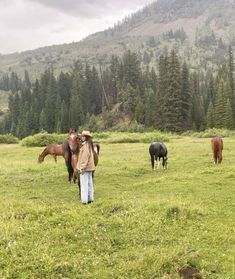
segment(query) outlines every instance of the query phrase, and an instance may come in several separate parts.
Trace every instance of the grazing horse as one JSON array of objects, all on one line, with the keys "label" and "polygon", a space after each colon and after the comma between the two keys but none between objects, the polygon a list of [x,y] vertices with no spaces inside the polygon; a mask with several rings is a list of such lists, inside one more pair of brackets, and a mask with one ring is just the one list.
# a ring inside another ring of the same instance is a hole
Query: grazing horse
[{"label": "grazing horse", "polygon": [[[78,184],[80,183],[79,176],[77,168],[77,165],[80,148],[81,148],[82,144],[80,137],[80,134],[73,130],[70,130],[68,136],[68,144],[72,154],[71,157],[71,163],[73,170],[73,180],[75,184],[77,179],[78,180]],[[94,157],[94,159],[95,167],[98,163],[98,156],[100,148],[99,144],[95,143],[94,144],[94,149],[95,151],[93,155]],[[94,172],[92,172],[92,176],[94,176]]]},{"label": "grazing horse", "polygon": [[71,182],[71,180],[73,173],[73,169],[71,163],[71,152],[67,140],[65,140],[62,145],[58,144],[52,144],[47,146],[39,156],[38,158],[38,162],[41,163],[44,161],[45,156],[46,156],[49,154],[53,156],[56,162],[57,162],[57,160],[56,156],[63,156],[65,160],[66,168],[67,166],[68,176],[68,181]]},{"label": "grazing horse", "polygon": [[211,139],[211,145],[213,157],[214,164],[220,164],[222,161],[222,155],[223,145],[223,141],[221,137],[215,137]]},{"label": "grazing horse", "polygon": [[152,170],[155,170],[155,161],[159,163],[158,164],[157,169],[159,166],[160,160],[162,157],[162,164],[164,169],[168,168],[167,167],[167,148],[164,143],[156,142],[154,142],[150,144],[149,148],[149,152],[151,159]]},{"label": "grazing horse", "polygon": [[45,157],[48,155],[52,155],[54,158],[55,162],[57,162],[57,156],[63,156],[63,149],[62,144],[51,144],[47,146],[46,147],[43,151],[39,156],[38,158],[38,162],[41,163],[43,162]]}]

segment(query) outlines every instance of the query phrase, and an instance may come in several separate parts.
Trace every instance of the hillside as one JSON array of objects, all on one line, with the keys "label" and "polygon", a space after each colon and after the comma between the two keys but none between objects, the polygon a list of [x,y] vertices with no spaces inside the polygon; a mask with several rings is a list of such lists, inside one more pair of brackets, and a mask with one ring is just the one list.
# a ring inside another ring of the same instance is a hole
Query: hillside
[{"label": "hillside", "polygon": [[8,109],[8,100],[10,92],[8,92],[0,90],[0,120],[1,120],[7,111]]},{"label": "hillside", "polygon": [[76,60],[88,61],[92,64],[97,64],[101,62],[103,64],[109,63],[109,59],[112,54],[122,54],[125,50],[130,49],[138,53],[143,65],[148,65],[156,67],[159,55],[164,52],[165,47],[171,48],[175,47],[179,50],[179,54],[194,67],[211,67],[215,68],[219,64],[223,63],[227,53],[227,47],[230,43],[234,48],[235,44],[235,0],[160,0],[147,6],[133,15],[127,17],[113,27],[102,32],[96,33],[79,42],[72,43],[41,48],[34,50],[0,56],[0,74],[9,71],[17,71],[21,76],[26,68],[34,79],[46,68],[52,65],[56,72],[64,71],[68,71]]}]

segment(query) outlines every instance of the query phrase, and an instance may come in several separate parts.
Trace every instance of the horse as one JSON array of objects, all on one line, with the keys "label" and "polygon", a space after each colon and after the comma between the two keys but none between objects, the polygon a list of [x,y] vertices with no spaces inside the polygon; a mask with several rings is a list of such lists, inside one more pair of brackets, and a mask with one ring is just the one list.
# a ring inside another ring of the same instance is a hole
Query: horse
[{"label": "horse", "polygon": [[73,176],[73,169],[71,161],[72,157],[72,153],[69,146],[68,140],[65,140],[62,145],[63,151],[63,156],[65,160],[66,168],[67,166],[68,176],[68,181],[70,184]]},{"label": "horse", "polygon": [[76,179],[78,182],[78,186],[79,184],[79,175],[77,169],[77,167],[78,157],[81,145],[82,144],[80,139],[80,135],[74,130],[70,130],[68,136],[68,143],[71,153],[71,163],[73,171],[73,182],[76,183]]},{"label": "horse", "polygon": [[39,156],[38,158],[38,162],[41,163],[43,162],[45,157],[49,154],[53,156],[55,160],[56,163],[57,161],[57,156],[63,156],[64,158],[68,173],[68,181],[71,182],[71,180],[73,173],[73,169],[71,163],[71,152],[67,140],[66,140],[62,143],[64,144],[51,144],[47,146]]},{"label": "horse", "polygon": [[47,146],[46,147],[40,155],[39,155],[38,159],[38,163],[42,163],[43,162],[45,157],[48,155],[52,155],[56,163],[57,161],[57,156],[63,156],[63,149],[62,144],[51,144]]},{"label": "horse", "polygon": [[158,142],[154,142],[150,144],[149,148],[149,152],[151,160],[152,170],[156,170],[155,165],[155,161],[159,163],[158,164],[157,169],[159,166],[160,160],[162,157],[162,165],[165,170],[167,167],[167,148],[165,144],[163,143]]},{"label": "horse", "polygon": [[223,145],[223,141],[221,137],[215,137],[211,139],[211,145],[213,157],[214,164],[220,164],[222,161],[222,155]]},{"label": "horse", "polygon": [[[79,134],[74,130],[70,130],[68,136],[68,144],[70,148],[72,154],[71,157],[71,163],[73,170],[73,180],[75,184],[77,179],[78,183],[79,186],[80,181],[79,172],[78,174],[77,166],[78,158],[80,149],[82,145],[82,142],[80,138],[80,134]],[[93,143],[95,152],[94,151],[93,157],[94,155],[94,161],[96,167],[98,163],[98,156],[100,149],[100,147],[98,143]],[[94,170],[92,173],[92,177],[94,177]]]}]

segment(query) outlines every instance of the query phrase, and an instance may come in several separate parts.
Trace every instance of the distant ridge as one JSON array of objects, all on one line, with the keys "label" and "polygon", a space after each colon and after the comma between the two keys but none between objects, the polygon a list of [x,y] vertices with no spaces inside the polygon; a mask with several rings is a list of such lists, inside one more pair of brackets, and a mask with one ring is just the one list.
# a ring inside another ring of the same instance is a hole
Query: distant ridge
[{"label": "distant ridge", "polygon": [[150,4],[132,15],[128,16],[120,23],[115,24],[112,28],[91,35],[79,42],[44,47],[33,50],[5,55],[0,55],[0,75],[11,71],[15,71],[22,76],[26,68],[32,78],[36,78],[47,68],[53,66],[55,73],[62,71],[69,71],[76,60],[87,61],[94,65],[101,63],[104,65],[108,63],[112,54],[120,55],[127,49],[137,52],[143,66],[157,67],[158,57],[164,52],[166,47],[170,49],[174,47],[178,49],[180,55],[194,68],[209,68],[215,69],[226,60],[228,45],[235,47],[235,0],[159,0]]}]

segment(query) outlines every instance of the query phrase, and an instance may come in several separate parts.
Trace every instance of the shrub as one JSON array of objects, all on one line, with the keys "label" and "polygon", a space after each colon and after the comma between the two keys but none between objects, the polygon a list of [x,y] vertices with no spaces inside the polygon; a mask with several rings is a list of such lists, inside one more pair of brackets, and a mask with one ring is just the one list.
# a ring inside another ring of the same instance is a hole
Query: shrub
[{"label": "shrub", "polygon": [[173,135],[165,133],[164,133],[157,131],[153,131],[155,132],[138,133],[116,132],[109,132],[95,133],[93,136],[94,140],[99,140],[100,142],[107,143],[139,143],[137,142],[146,143],[150,143],[154,141],[169,142],[170,137]]},{"label": "shrub", "polygon": [[40,133],[32,136],[29,136],[25,138],[21,141],[21,144],[24,146],[30,147],[37,146],[41,147],[42,146],[47,146],[47,145],[55,143],[60,144],[65,140],[66,136],[67,135],[62,134],[58,134],[52,133],[54,134],[44,133]]},{"label": "shrub", "polygon": [[14,144],[19,142],[19,139],[11,134],[3,134],[5,135],[0,135],[0,144],[4,144],[2,143],[9,144]]},{"label": "shrub", "polygon": [[226,137],[227,137],[231,136],[235,134],[235,132],[230,130],[224,129],[211,128],[204,131],[199,132],[191,131],[187,131],[181,134],[184,136],[190,136],[200,138],[209,138],[217,136]]},{"label": "shrub", "polygon": [[123,125],[119,127],[115,127],[112,129],[110,130],[114,130],[120,132],[128,132],[132,133],[135,132],[142,133],[146,130],[145,129],[144,125],[140,124],[135,121],[130,123],[129,123],[125,125]]}]

